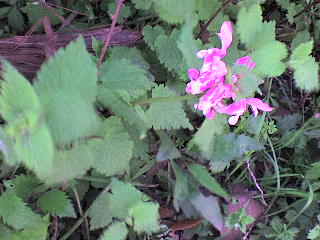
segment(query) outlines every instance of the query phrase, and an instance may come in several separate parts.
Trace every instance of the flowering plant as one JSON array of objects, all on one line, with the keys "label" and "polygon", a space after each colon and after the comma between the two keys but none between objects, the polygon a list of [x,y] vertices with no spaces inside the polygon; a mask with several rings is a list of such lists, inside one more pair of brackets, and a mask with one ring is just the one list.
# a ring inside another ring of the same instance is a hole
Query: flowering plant
[{"label": "flowering plant", "polygon": [[[227,76],[226,78],[228,72],[226,63],[221,59],[227,55],[227,50],[232,42],[232,27],[230,21],[226,21],[222,25],[220,32],[217,34],[223,44],[221,48],[211,48],[207,50],[202,50],[197,53],[197,57],[203,59],[203,65],[199,71],[193,68],[188,70],[189,79],[191,80],[187,85],[186,92],[195,95],[207,91],[200,99],[199,103],[194,105],[194,109],[202,110],[205,116],[210,119],[214,117],[216,112],[230,115],[229,122],[230,125],[235,125],[240,117],[247,109],[247,104],[249,104],[255,117],[258,115],[258,110],[271,112],[274,109],[258,98],[238,99],[236,93],[240,91],[239,87],[237,85],[238,81],[241,81],[241,76],[237,75],[232,75],[232,79],[228,81]],[[255,64],[253,60],[248,56],[245,56],[238,59],[236,63],[239,65],[247,66],[248,69],[253,69]],[[229,105],[225,105],[227,104],[223,101],[231,97],[234,102]]]}]

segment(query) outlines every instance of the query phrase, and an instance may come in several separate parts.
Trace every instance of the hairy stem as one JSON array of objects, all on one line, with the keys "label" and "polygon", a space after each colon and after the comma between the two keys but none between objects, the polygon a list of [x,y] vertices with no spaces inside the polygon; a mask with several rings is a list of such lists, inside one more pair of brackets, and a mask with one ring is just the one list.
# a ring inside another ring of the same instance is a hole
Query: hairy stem
[{"label": "hairy stem", "polygon": [[133,102],[133,105],[140,105],[152,103],[161,102],[168,102],[181,101],[193,99],[199,97],[199,95],[182,95],[184,96],[167,97],[154,98],[142,99],[137,100]]}]

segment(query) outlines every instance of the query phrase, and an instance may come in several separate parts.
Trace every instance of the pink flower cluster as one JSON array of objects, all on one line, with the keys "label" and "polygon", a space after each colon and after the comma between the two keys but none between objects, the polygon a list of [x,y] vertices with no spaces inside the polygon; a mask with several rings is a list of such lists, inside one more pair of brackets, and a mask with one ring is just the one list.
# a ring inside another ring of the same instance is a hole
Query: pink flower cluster
[{"label": "pink flower cluster", "polygon": [[[195,109],[202,110],[205,116],[210,119],[214,117],[216,112],[230,115],[229,122],[230,125],[235,125],[240,117],[247,109],[247,105],[250,105],[253,112],[254,116],[258,116],[258,110],[265,111],[271,111],[274,109],[259,99],[257,98],[241,99],[237,101],[235,91],[240,90],[234,85],[240,80],[238,76],[232,74],[232,80],[233,84],[229,84],[225,83],[225,77],[228,73],[226,63],[221,59],[227,55],[227,50],[232,42],[232,29],[231,22],[227,21],[222,24],[220,32],[218,35],[222,43],[222,48],[211,48],[207,50],[202,50],[197,53],[197,57],[203,59],[203,66],[201,67],[200,72],[196,69],[189,69],[188,73],[190,81],[187,85],[186,92],[194,95],[207,91],[200,99],[199,104],[195,104]],[[236,64],[245,66],[249,69],[253,69],[255,64],[248,55],[238,59]],[[232,98],[234,103],[227,105],[222,100]]]}]

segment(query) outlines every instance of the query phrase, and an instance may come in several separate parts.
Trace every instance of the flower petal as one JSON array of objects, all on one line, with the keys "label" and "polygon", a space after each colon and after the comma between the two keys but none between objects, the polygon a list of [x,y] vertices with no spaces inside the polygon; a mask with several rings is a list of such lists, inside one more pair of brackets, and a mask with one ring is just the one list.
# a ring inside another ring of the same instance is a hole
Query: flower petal
[{"label": "flower petal", "polygon": [[196,69],[192,68],[188,70],[188,75],[190,80],[193,81],[191,80],[196,80],[199,76],[199,71]]},{"label": "flower petal", "polygon": [[269,106],[269,105],[265,103],[261,100],[257,98],[248,98],[250,99],[246,99],[246,102],[253,107],[254,107],[262,111],[266,111],[269,112],[273,110],[273,108]]},{"label": "flower petal", "polygon": [[232,42],[232,32],[233,34],[232,26],[230,21],[225,21],[222,25],[220,31],[221,32],[217,34],[220,39],[222,43],[222,50],[227,50],[231,44]]},{"label": "flower petal", "polygon": [[239,65],[242,65],[246,66],[249,62],[251,59],[249,56],[245,56],[240,58],[235,62]]},{"label": "flower petal", "polygon": [[196,53],[197,57],[201,59],[205,57],[208,53],[208,50],[201,50]]},{"label": "flower petal", "polygon": [[239,119],[240,116],[238,115],[234,116],[231,116],[228,121],[230,125],[235,125]]}]

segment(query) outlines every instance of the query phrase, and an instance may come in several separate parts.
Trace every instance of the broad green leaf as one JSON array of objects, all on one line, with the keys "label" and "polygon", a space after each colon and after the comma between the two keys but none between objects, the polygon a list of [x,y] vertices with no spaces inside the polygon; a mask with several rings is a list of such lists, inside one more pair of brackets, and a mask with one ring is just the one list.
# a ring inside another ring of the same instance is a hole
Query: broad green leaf
[{"label": "broad green leaf", "polygon": [[169,71],[173,71],[173,70],[177,73],[179,73],[183,71],[183,67],[182,62],[183,56],[179,48],[178,48],[176,40],[179,39],[180,32],[175,30],[173,30],[170,36],[165,35],[161,35],[157,37],[156,42],[155,40],[154,45],[156,52],[156,53],[160,61]]},{"label": "broad green leaf", "polygon": [[244,43],[247,47],[251,47],[252,45],[255,41],[262,29],[262,11],[260,5],[256,4],[251,6],[251,7],[247,9],[245,8],[241,8],[238,14],[237,29],[240,35],[240,39],[242,43]]},{"label": "broad green leaf", "polygon": [[49,185],[71,180],[77,177],[80,177],[85,174],[92,164],[93,155],[89,146],[85,145],[80,145],[68,150],[64,150],[56,151],[54,156],[53,167],[40,174],[38,174],[40,178],[44,181]]},{"label": "broad green leaf", "polygon": [[169,23],[182,23],[186,17],[193,13],[195,9],[195,1],[193,0],[174,0],[176,1],[168,0],[153,0],[154,4],[154,8],[161,18]]},{"label": "broad green leaf", "polygon": [[275,77],[280,75],[285,71],[286,65],[282,60],[284,60],[287,56],[287,49],[285,44],[281,42],[277,41],[273,41],[275,42],[270,42],[262,46],[255,50],[252,56],[252,59],[255,63],[255,67],[253,71],[259,74],[263,77],[267,76],[271,77]]},{"label": "broad green leaf", "polygon": [[145,121],[138,114],[136,110],[131,104],[124,100],[117,94],[112,90],[107,88],[101,88],[103,87],[99,88],[98,99],[100,102],[112,112],[123,119],[126,122],[134,126],[138,130],[139,134],[139,138],[143,139],[146,135],[147,127]]},{"label": "broad green leaf", "polygon": [[206,0],[197,0],[196,3],[196,10],[198,13],[198,18],[201,20],[209,20],[212,15],[221,5],[222,4],[218,1]]},{"label": "broad green leaf", "polygon": [[24,19],[20,11],[15,7],[13,7],[11,11],[8,14],[8,23],[10,27],[19,32],[22,32],[24,29]]},{"label": "broad green leaf", "polygon": [[5,161],[9,166],[13,166],[18,164],[21,163],[21,159],[18,157],[14,144],[14,139],[7,134],[3,129],[4,128],[0,128],[0,151],[2,152],[3,158]]},{"label": "broad green leaf", "polygon": [[267,43],[273,42],[276,40],[275,35],[275,27],[276,23],[275,21],[271,21],[269,22],[263,22],[262,24],[260,33],[256,36],[256,38],[254,42],[252,42],[252,48],[256,49],[261,46],[265,45]]},{"label": "broad green leaf", "polygon": [[188,168],[191,173],[197,180],[200,183],[213,193],[217,195],[226,199],[230,197],[229,196],[228,193],[224,190],[216,180],[214,177],[212,177],[204,167],[198,164],[192,164],[188,166]]},{"label": "broad green leaf", "polygon": [[291,51],[292,50],[299,46],[300,44],[308,42],[311,40],[310,33],[308,29],[305,29],[305,30],[297,32],[291,42],[290,49],[291,47]]},{"label": "broad green leaf", "polygon": [[152,27],[151,25],[147,25],[143,28],[143,32],[144,40],[152,50],[155,50],[155,43],[158,36],[166,34],[162,27],[158,26]]},{"label": "broad green leaf", "polygon": [[[153,127],[155,129],[173,129],[186,128],[191,129],[193,128],[188,119],[184,111],[182,102],[177,101],[173,102],[159,102],[151,103],[145,114],[149,127]],[[177,96],[175,95],[177,94],[168,88],[162,85],[159,85],[152,90],[152,98],[171,97]]]},{"label": "broad green leaf", "polygon": [[125,223],[123,222],[115,222],[109,226],[104,232],[99,239],[100,240],[124,240],[127,238],[128,230]]},{"label": "broad green leaf", "polygon": [[207,220],[217,229],[221,232],[223,231],[224,227],[224,219],[220,209],[218,198],[213,196],[205,196],[201,193],[200,192],[196,195],[195,195],[191,198],[191,202],[194,206],[206,220]]},{"label": "broad green leaf", "polygon": [[276,0],[277,4],[282,8],[286,10],[288,9],[290,4],[290,0]]},{"label": "broad green leaf", "polygon": [[313,41],[307,41],[309,42],[301,43],[300,45],[293,49],[293,51],[290,57],[290,60],[297,61],[303,61],[307,60],[309,55],[312,53],[313,45]]},{"label": "broad green leaf", "polygon": [[55,143],[64,145],[76,141],[80,138],[94,135],[99,127],[99,122],[98,117],[93,105],[96,101],[97,89],[97,72],[95,64],[91,59],[90,55],[87,51],[83,38],[81,37],[71,43],[64,49],[59,49],[54,56],[49,59],[47,63],[43,64],[37,75],[37,80],[34,85],[36,91],[43,105],[45,116]]},{"label": "broad green leaf", "polygon": [[[117,23],[121,23],[124,19],[128,18],[131,14],[131,10],[129,6],[126,4],[122,4],[121,10],[119,15],[117,19]],[[117,6],[117,1],[112,1],[112,2],[108,4],[108,12],[110,16],[111,20],[113,18],[111,17],[115,14]]]},{"label": "broad green leaf", "polygon": [[156,156],[157,161],[161,161],[172,160],[180,157],[181,155],[175,144],[164,132],[160,131],[159,130],[158,134],[160,138],[161,143]]},{"label": "broad green leaf", "polygon": [[19,175],[14,178],[5,182],[4,185],[5,183],[6,188],[10,188],[17,196],[23,199],[30,195],[32,192],[32,190],[40,184],[40,181],[35,176],[29,175]]},{"label": "broad green leaf", "polygon": [[307,172],[306,173],[306,177],[309,179],[316,180],[314,179],[319,179],[320,177],[320,162],[317,162],[312,164],[310,170],[309,168]]},{"label": "broad green leaf", "polygon": [[294,17],[298,12],[299,11],[296,4],[294,3],[290,3],[287,9],[288,10],[287,15],[286,15],[290,24],[293,24],[295,22],[295,18]]},{"label": "broad green leaf", "polygon": [[111,183],[111,187],[112,193],[109,197],[108,200],[109,200],[108,204],[111,214],[116,218],[124,220],[128,215],[128,211],[134,206],[141,201],[142,195],[143,197],[142,193],[135,188],[129,183],[125,183],[113,178]]},{"label": "broad green leaf", "polygon": [[12,232],[9,227],[2,225],[0,225],[0,239],[3,240],[10,240],[10,236],[12,235]]},{"label": "broad green leaf", "polygon": [[7,18],[8,13],[7,15],[7,13],[13,8],[11,7],[7,6],[9,7],[1,7],[0,10],[0,19]]},{"label": "broad green leaf", "polygon": [[135,231],[140,232],[138,233],[144,232],[150,235],[154,232],[156,232],[160,229],[159,224],[159,215],[158,211],[159,209],[159,205],[151,202],[141,202],[129,209],[129,214],[133,219],[134,227],[133,227]]},{"label": "broad green leaf", "polygon": [[149,148],[150,146],[148,138],[142,138],[144,139],[139,138],[140,134],[139,130],[134,126],[128,125],[125,126],[128,132],[130,137],[133,142],[133,157],[142,159],[143,160],[147,161],[150,157],[148,153],[149,153]]},{"label": "broad green leaf", "polygon": [[136,9],[147,10],[149,10],[152,4],[152,1],[148,0],[132,0],[132,1],[134,4]]},{"label": "broad green leaf", "polygon": [[89,216],[90,218],[90,229],[93,230],[100,228],[102,228],[108,225],[112,222],[112,216],[111,214],[108,206],[110,194],[108,193],[101,193],[95,200],[92,204],[90,208]]},{"label": "broad green leaf", "polygon": [[76,218],[76,213],[75,215],[74,207],[72,203],[65,192],[60,191],[55,189],[53,189],[38,198],[37,202],[37,206],[43,210],[44,212],[54,214],[60,217],[69,217]]},{"label": "broad green leaf", "polygon": [[120,118],[114,117],[110,117],[103,122],[101,135],[103,136],[103,139],[93,139],[91,146],[92,152],[94,156],[93,167],[98,171],[106,175],[106,176],[110,176],[122,173],[129,168],[129,163],[132,157],[133,153],[133,142],[130,138],[128,133],[124,127],[122,122]]},{"label": "broad green leaf", "polygon": [[176,210],[179,211],[180,207],[179,204],[180,206],[179,202],[186,200],[189,197],[190,193],[188,185],[188,177],[174,161],[171,161],[171,165],[174,171],[176,179],[174,187],[174,195],[173,204]]},{"label": "broad green leaf", "polygon": [[46,221],[41,219],[40,215],[33,213],[31,209],[26,206],[26,203],[23,202],[21,198],[18,197],[12,192],[8,190],[1,194],[0,199],[0,216],[3,222],[8,225],[15,229],[19,230],[24,229],[33,229],[43,225],[46,225]]},{"label": "broad green leaf", "polygon": [[102,83],[102,87],[114,91],[124,90],[129,93],[130,97],[135,98],[146,93],[146,91],[151,89],[154,84],[150,79],[148,74],[149,74],[146,70],[138,66],[127,59],[111,59],[111,61],[107,61],[101,65],[101,77],[100,79]]}]

